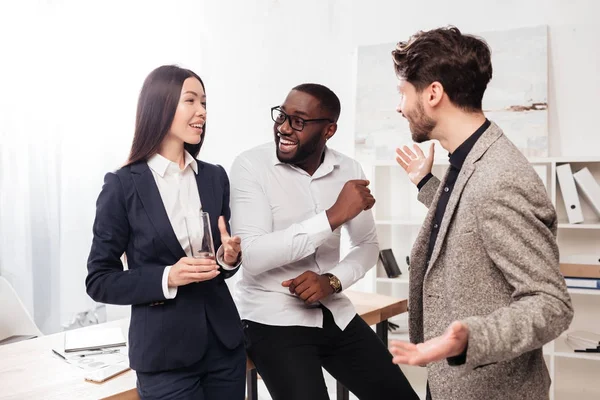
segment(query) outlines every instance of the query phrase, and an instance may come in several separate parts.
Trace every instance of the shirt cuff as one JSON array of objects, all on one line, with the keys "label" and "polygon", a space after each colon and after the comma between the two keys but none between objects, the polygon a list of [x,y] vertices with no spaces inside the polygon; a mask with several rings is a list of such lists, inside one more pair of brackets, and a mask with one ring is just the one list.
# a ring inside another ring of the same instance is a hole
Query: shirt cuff
[{"label": "shirt cuff", "polygon": [[325,242],[332,232],[330,223],[327,217],[326,211],[323,211],[318,214],[306,220],[301,223],[302,229],[308,235],[309,241],[314,247],[315,249]]},{"label": "shirt cuff", "polygon": [[417,185],[418,190],[420,191],[425,184],[433,177],[433,175],[432,173],[428,173]]},{"label": "shirt cuff", "polygon": [[178,287],[168,287],[168,278],[170,270],[172,266],[167,266],[164,270],[162,280],[162,284],[163,294],[166,300],[167,299],[174,299],[176,296]]},{"label": "shirt cuff", "polygon": [[468,346],[467,346],[463,352],[459,355],[447,358],[447,361],[450,366],[458,366],[462,365],[466,363],[467,354]]},{"label": "shirt cuff", "polygon": [[221,267],[225,270],[231,271],[236,269],[241,265],[242,261],[241,252],[238,257],[238,261],[236,265],[235,266],[231,266],[225,263],[224,259],[223,258],[224,254],[224,250],[222,244],[218,249],[217,253],[216,260],[220,267]]}]

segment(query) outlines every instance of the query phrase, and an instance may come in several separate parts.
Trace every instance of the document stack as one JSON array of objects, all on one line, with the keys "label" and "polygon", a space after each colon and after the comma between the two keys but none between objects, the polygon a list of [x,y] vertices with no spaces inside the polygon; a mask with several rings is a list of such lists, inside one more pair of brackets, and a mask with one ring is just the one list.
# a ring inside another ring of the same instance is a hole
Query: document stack
[{"label": "document stack", "polygon": [[[596,264],[563,263],[560,264],[560,270],[565,279],[567,286],[571,288],[600,289],[600,263]],[[590,263],[594,255],[588,256]]]}]

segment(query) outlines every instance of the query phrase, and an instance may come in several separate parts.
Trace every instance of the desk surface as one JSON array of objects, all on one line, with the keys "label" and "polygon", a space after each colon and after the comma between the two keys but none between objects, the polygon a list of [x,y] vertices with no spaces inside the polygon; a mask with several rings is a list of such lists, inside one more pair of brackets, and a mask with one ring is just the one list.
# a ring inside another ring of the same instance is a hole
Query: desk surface
[{"label": "desk surface", "polygon": [[[85,371],[63,361],[52,353],[51,348],[62,348],[64,337],[63,332],[0,347],[0,400],[42,399],[46,400],[83,399],[137,400],[136,377],[134,371],[129,371],[102,384],[96,384],[84,381]],[[407,301],[377,294],[348,291],[344,292],[352,301],[358,314],[370,325],[374,325],[391,317],[407,311]],[[96,329],[108,327],[120,327],[127,338],[128,318],[103,324],[80,329]]]}]

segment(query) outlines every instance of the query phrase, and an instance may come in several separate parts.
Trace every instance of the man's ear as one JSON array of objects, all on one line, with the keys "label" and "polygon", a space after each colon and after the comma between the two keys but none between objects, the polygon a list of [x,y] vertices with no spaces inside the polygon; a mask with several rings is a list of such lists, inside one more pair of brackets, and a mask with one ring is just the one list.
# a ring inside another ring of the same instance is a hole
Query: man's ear
[{"label": "man's ear", "polygon": [[325,140],[328,140],[332,138],[335,134],[337,130],[337,123],[333,123],[329,125],[325,132]]},{"label": "man's ear", "polygon": [[429,85],[429,87],[425,90],[426,94],[426,98],[425,100],[429,105],[430,107],[434,107],[438,105],[441,101],[443,97],[444,93],[444,89],[441,83],[436,81]]}]

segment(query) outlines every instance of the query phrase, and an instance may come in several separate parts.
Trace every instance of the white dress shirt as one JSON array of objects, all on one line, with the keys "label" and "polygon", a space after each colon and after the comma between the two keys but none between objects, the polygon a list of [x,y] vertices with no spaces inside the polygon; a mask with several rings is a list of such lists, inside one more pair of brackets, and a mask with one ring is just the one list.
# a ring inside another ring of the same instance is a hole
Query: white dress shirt
[{"label": "white dress shirt", "polygon": [[[332,231],[325,211],[335,203],[342,188],[348,180],[365,178],[359,162],[326,147],[323,163],[312,176],[301,169],[289,164],[282,163],[277,159],[275,144],[269,143],[247,151],[237,157],[233,164],[230,175],[231,181],[232,232],[241,237],[244,257],[241,277],[236,286],[235,299],[241,318],[268,325],[322,327],[322,311],[318,307],[306,305],[298,296],[290,294],[288,288],[282,286],[283,281],[294,278],[306,271],[312,271],[318,274],[331,273],[340,279],[344,290],[361,278],[376,262],[379,250],[375,226],[371,211],[362,212],[356,217],[343,225],[349,234],[351,249],[344,259],[340,261],[340,228]],[[356,314],[353,305],[345,295],[340,292],[321,300],[321,304],[331,311],[338,326],[343,330]]]},{"label": "white dress shirt", "polygon": [[[184,168],[180,169],[178,165],[157,153],[148,159],[147,164],[151,171],[157,186],[170,223],[179,242],[188,257],[192,257],[185,221],[185,216],[198,215],[201,208],[201,203],[196,178],[198,171],[197,162],[192,155],[185,151]],[[163,293],[166,299],[174,299],[177,293],[177,287],[168,287],[168,276],[172,266],[166,266],[163,273],[162,282]],[[229,269],[236,269],[225,264],[222,260],[223,250],[221,245],[217,253],[217,261],[222,268]]]}]

